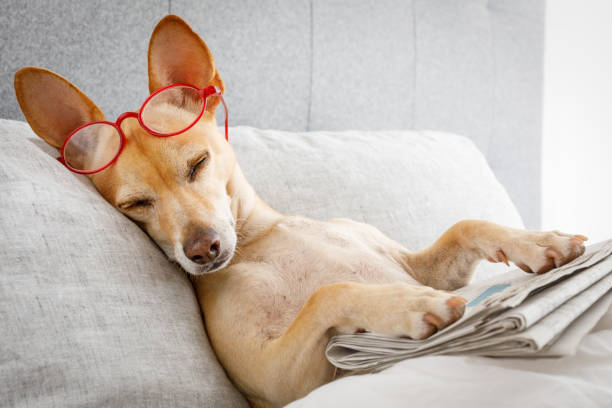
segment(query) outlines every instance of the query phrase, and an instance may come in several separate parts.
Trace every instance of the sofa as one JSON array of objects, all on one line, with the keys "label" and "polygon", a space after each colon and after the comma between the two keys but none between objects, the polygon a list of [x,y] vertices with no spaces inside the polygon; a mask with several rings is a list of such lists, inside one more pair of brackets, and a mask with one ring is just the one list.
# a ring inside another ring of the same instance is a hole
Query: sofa
[{"label": "sofa", "polygon": [[[2,209],[0,243],[2,262],[0,307],[2,336],[0,375],[2,406],[64,406],[68,405],[141,406],[245,406],[245,400],[229,381],[209,344],[194,289],[186,273],[166,259],[158,247],[138,227],[104,200],[85,176],[69,172],[55,159],[57,152],[36,136],[25,122],[0,119],[0,203]],[[314,218],[347,217],[375,225],[409,248],[418,249],[430,243],[447,228],[463,218],[483,218],[517,227],[523,226],[519,214],[474,143],[465,137],[434,131],[362,131],[294,133],[233,126],[230,130],[230,142],[245,173],[262,198],[286,214],[303,214]],[[496,271],[491,264],[480,269],[479,280]]]},{"label": "sofa", "polygon": [[[346,217],[374,225],[410,249],[424,248],[456,221],[465,218],[487,219],[511,226],[537,228],[540,220],[540,170],[543,1],[470,0],[466,1],[319,1],[205,2],[189,0],[79,3],[52,0],[45,2],[8,3],[1,17],[3,46],[0,64],[0,243],[0,406],[189,406],[236,407],[248,405],[220,366],[208,341],[196,295],[188,275],[168,260],[146,234],[102,199],[86,177],[68,172],[55,158],[58,153],[34,135],[20,113],[12,87],[12,74],[23,65],[38,65],[57,71],[83,89],[109,118],[138,106],[146,97],[146,45],[154,24],[168,12],[179,14],[199,32],[210,47],[227,88],[231,143],[246,176],[264,200],[284,214],[298,214],[320,219]],[[334,402],[325,389],[295,406],[319,406]],[[475,276],[478,280],[499,272],[500,265],[482,265]]]}]

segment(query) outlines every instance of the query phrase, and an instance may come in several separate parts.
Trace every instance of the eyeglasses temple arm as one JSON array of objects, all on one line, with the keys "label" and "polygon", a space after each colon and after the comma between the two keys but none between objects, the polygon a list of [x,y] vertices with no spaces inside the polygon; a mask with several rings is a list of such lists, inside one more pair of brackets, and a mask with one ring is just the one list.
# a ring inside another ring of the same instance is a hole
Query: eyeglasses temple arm
[{"label": "eyeglasses temple arm", "polygon": [[225,135],[226,141],[230,141],[228,139],[228,111],[227,106],[223,97],[221,93],[219,93],[218,96],[219,96],[224,107],[225,113]]},{"label": "eyeglasses temple arm", "polygon": [[228,142],[228,111],[227,106],[223,97],[222,91],[216,86],[212,85],[200,90],[200,94],[206,99],[209,96],[215,96],[219,97],[224,107],[225,113],[225,137]]}]

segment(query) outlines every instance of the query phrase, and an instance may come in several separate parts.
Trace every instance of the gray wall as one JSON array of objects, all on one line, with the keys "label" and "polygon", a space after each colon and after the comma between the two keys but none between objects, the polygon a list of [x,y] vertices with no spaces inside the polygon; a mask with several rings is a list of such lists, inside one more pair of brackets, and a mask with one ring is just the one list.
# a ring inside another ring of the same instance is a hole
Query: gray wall
[{"label": "gray wall", "polygon": [[1,1],[0,26],[0,117],[23,119],[13,95],[12,76],[23,65],[43,66],[67,77],[93,99],[111,120],[124,111],[137,109],[147,95],[146,50],[150,34],[157,21],[169,12],[180,15],[200,33],[214,53],[219,71],[226,83],[231,124],[291,130],[428,128],[456,132],[470,137],[484,153],[497,176],[506,187],[529,227],[540,225],[540,184],[541,116],[544,0],[258,0],[203,0],[73,1]]}]

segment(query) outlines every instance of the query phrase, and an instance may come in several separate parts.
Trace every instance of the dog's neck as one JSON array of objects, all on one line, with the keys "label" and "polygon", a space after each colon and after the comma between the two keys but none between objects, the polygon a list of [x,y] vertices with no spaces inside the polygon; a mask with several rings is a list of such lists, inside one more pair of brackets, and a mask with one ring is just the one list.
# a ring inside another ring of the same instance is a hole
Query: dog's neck
[{"label": "dog's neck", "polygon": [[227,185],[227,191],[231,201],[231,210],[236,222],[236,231],[238,238],[237,248],[248,244],[267,234],[270,229],[278,222],[282,215],[267,205],[257,194],[251,185],[247,181],[238,164],[236,163],[231,177]]}]

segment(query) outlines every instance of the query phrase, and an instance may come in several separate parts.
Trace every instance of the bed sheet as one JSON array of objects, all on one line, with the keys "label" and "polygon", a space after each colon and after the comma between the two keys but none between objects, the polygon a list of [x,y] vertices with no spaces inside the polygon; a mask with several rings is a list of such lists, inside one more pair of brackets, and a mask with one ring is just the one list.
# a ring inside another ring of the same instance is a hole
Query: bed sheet
[{"label": "bed sheet", "polygon": [[459,356],[441,356],[425,357],[404,361],[379,373],[345,377],[317,389],[304,398],[288,405],[292,408],[331,407],[448,407],[458,408],[493,407],[612,407],[612,308],[581,342],[576,355],[562,358],[516,359],[505,359]]}]

